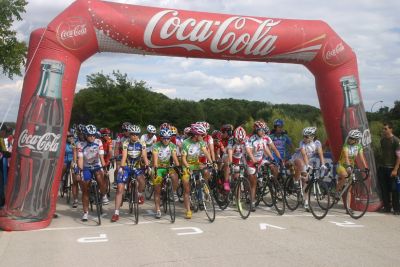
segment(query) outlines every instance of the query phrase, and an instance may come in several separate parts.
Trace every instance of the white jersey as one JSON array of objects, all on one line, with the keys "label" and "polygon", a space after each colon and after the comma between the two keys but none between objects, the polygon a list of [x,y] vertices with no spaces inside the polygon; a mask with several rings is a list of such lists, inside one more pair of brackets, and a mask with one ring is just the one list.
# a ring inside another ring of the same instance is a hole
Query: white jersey
[{"label": "white jersey", "polygon": [[83,158],[83,166],[86,167],[94,167],[101,166],[100,155],[104,155],[104,151],[102,142],[98,139],[95,139],[93,143],[89,143],[85,141],[83,142],[79,142],[78,151],[78,158]]},{"label": "white jersey", "polygon": [[292,159],[295,159],[302,158],[301,151],[299,150],[302,148],[304,149],[308,159],[317,158],[318,156],[318,148],[322,147],[321,142],[318,140],[314,141],[312,141],[308,143],[304,143],[303,141],[300,141],[299,146],[300,149],[297,151],[293,154]]},{"label": "white jersey", "polygon": [[264,151],[268,145],[267,143],[267,139],[263,137],[259,137],[256,133],[249,138],[248,139],[245,145],[246,148],[250,148],[252,151],[252,153],[256,161],[261,161],[264,155]]},{"label": "white jersey", "polygon": [[153,143],[154,145],[157,141],[157,139],[156,135],[154,135],[151,137],[148,136],[148,134],[143,134],[140,139],[141,142],[146,144],[146,148],[147,154],[151,153],[152,151]]},{"label": "white jersey", "polygon": [[233,141],[229,142],[228,143],[227,150],[232,150],[232,157],[235,159],[240,160],[245,154],[245,142],[241,143],[234,142],[232,138],[231,140]]}]

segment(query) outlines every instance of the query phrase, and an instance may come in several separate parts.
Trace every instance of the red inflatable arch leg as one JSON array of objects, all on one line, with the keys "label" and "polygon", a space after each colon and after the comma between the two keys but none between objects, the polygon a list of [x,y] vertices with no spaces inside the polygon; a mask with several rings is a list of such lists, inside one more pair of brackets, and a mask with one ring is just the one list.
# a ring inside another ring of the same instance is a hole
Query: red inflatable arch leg
[{"label": "red inflatable arch leg", "polygon": [[31,36],[28,58],[29,68],[25,76],[15,135],[5,207],[0,215],[0,228],[6,230],[28,230],[46,227],[54,214],[60,177],[62,170],[67,128],[69,124],[75,87],[80,64],[89,57],[98,52],[114,52],[204,58],[302,64],[314,74],[321,108],[334,158],[338,159],[345,135],[349,129],[359,128],[364,134],[363,143],[372,178],[370,182],[371,201],[370,210],[375,210],[382,205],[376,193],[376,173],[370,135],[360,91],[356,57],[350,47],[323,21],[295,20],[197,12],[172,9],[164,9],[91,0],[78,0],[52,21],[47,28],[34,31]]}]

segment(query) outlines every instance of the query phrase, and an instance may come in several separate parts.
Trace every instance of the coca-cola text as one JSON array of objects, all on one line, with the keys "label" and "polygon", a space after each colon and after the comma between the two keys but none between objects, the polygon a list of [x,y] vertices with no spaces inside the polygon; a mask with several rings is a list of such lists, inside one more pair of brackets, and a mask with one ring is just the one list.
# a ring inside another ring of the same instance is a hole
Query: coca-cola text
[{"label": "coca-cola text", "polygon": [[41,136],[39,135],[31,135],[29,134],[27,129],[25,129],[21,134],[18,140],[18,147],[21,148],[27,147],[28,148],[39,152],[43,152],[47,151],[52,152],[57,152],[60,144],[61,134],[47,133]]}]

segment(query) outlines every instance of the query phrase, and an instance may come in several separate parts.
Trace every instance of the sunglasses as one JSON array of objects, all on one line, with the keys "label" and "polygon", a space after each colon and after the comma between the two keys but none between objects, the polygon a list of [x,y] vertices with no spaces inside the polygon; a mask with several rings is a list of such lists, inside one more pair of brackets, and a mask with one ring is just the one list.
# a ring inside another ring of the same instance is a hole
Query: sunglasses
[{"label": "sunglasses", "polygon": [[106,136],[110,136],[110,134],[104,134],[101,136],[105,137]]},{"label": "sunglasses", "polygon": [[92,134],[88,134],[87,137],[94,137],[96,136]]},{"label": "sunglasses", "polygon": [[169,142],[170,138],[162,138],[162,140],[168,140]]},{"label": "sunglasses", "polygon": [[73,135],[67,135],[67,138],[75,137]]},{"label": "sunglasses", "polygon": [[140,134],[134,133],[130,133],[130,136],[138,136]]},{"label": "sunglasses", "polygon": [[313,137],[314,136],[302,136],[305,138],[309,139]]}]

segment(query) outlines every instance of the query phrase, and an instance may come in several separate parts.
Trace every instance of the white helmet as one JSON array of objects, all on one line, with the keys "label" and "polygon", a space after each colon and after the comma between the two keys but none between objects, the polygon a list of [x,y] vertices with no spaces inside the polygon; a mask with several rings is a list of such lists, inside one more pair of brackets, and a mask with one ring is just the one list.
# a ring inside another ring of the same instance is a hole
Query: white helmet
[{"label": "white helmet", "polygon": [[316,133],[317,128],[315,127],[307,127],[303,129],[303,136],[314,136]]},{"label": "white helmet", "polygon": [[88,135],[96,135],[97,131],[96,127],[94,125],[88,124],[90,125],[86,125],[85,128],[85,134]]},{"label": "white helmet", "polygon": [[205,128],[202,124],[198,124],[196,123],[191,125],[191,133],[195,135],[205,135],[207,134],[207,130]]},{"label": "white helmet", "polygon": [[156,130],[155,126],[151,125],[148,125],[147,128],[147,132],[149,133],[156,134]]},{"label": "white helmet", "polygon": [[141,132],[141,130],[139,126],[135,125],[130,125],[128,126],[127,127],[127,132],[136,134],[140,134]]},{"label": "white helmet", "polygon": [[361,131],[357,130],[359,129],[353,129],[355,130],[350,130],[348,134],[348,138],[350,138],[358,140],[362,138],[362,134]]}]

